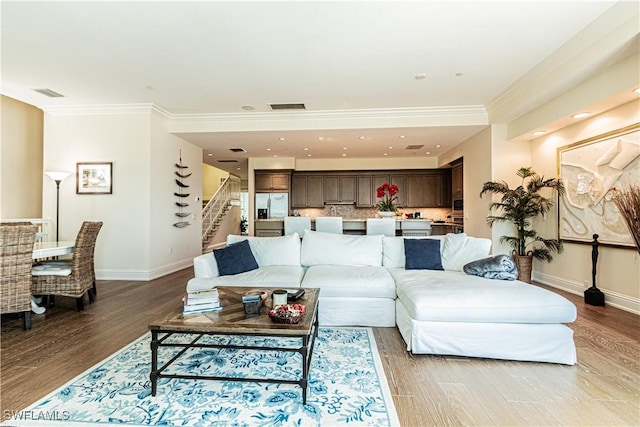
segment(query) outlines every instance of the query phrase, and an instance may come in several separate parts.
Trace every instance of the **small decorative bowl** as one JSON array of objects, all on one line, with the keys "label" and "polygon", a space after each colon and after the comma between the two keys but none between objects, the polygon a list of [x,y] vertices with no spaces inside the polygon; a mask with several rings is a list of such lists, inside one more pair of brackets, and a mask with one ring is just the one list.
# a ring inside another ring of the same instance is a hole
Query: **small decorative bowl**
[{"label": "small decorative bowl", "polygon": [[269,311],[269,315],[274,322],[282,324],[296,324],[303,320],[305,316],[305,306],[301,304],[283,304],[275,307]]}]

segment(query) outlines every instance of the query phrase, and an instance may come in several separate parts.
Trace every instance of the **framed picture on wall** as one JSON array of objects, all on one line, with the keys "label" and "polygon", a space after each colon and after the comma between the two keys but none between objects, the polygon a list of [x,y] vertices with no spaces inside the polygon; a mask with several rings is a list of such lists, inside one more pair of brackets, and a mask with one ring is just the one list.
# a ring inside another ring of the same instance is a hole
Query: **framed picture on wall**
[{"label": "framed picture on wall", "polygon": [[76,194],[112,194],[112,162],[83,162],[81,163],[77,163],[76,174]]},{"label": "framed picture on wall", "polygon": [[626,189],[631,185],[637,185],[640,180],[640,124],[636,124],[562,147],[557,149],[559,174],[567,190],[559,201],[559,236],[563,241],[592,242],[594,233],[598,235],[599,243],[625,247],[635,247],[634,241],[623,216],[619,211],[613,198],[617,190]]}]

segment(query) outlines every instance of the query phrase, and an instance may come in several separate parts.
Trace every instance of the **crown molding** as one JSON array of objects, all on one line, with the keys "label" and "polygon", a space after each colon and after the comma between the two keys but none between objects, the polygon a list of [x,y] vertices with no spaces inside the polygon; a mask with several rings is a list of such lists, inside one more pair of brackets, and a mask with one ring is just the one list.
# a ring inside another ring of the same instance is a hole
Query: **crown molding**
[{"label": "crown molding", "polygon": [[441,126],[488,125],[488,115],[484,106],[478,105],[454,106],[410,108],[311,111],[280,112],[258,112],[219,114],[176,114],[171,116],[169,126],[170,132],[215,132],[241,130],[245,131],[256,130],[274,130],[341,129],[398,127]]},{"label": "crown molding", "polygon": [[146,103],[144,104],[121,104],[99,105],[90,105],[60,106],[62,105],[41,107],[44,112],[52,116],[67,116],[90,115],[107,115],[130,114],[148,114],[152,112],[160,113],[166,115],[165,111],[155,105]]},{"label": "crown molding", "polygon": [[58,106],[43,107],[43,112],[52,116],[124,115],[129,114],[151,114],[167,122],[170,132],[204,132],[277,130],[288,129],[296,130],[319,129],[341,129],[364,128],[445,126],[471,126],[488,124],[488,115],[484,106],[480,105],[380,109],[272,112],[223,113],[219,114],[174,114],[154,104],[116,104],[110,105]]}]

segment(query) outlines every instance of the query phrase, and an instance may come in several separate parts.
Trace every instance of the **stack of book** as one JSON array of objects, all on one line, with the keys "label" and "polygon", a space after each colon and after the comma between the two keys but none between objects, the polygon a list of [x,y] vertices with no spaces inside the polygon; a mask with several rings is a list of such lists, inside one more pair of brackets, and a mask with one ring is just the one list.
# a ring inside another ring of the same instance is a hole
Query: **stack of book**
[{"label": "stack of book", "polygon": [[183,297],[183,313],[185,314],[198,313],[221,309],[222,307],[220,303],[219,297],[217,289],[214,289],[189,292]]}]

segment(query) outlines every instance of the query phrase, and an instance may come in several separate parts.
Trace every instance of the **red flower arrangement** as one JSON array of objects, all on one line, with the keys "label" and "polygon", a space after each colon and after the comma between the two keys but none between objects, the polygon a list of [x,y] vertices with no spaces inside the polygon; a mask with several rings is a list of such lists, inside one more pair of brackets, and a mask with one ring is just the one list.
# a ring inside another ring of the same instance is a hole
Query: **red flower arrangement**
[{"label": "red flower arrangement", "polygon": [[396,194],[398,193],[399,189],[397,185],[390,185],[389,183],[385,183],[377,188],[377,198],[382,198],[382,200],[377,203],[376,206],[379,211],[394,212],[396,211],[396,207],[393,202],[397,200]]}]

